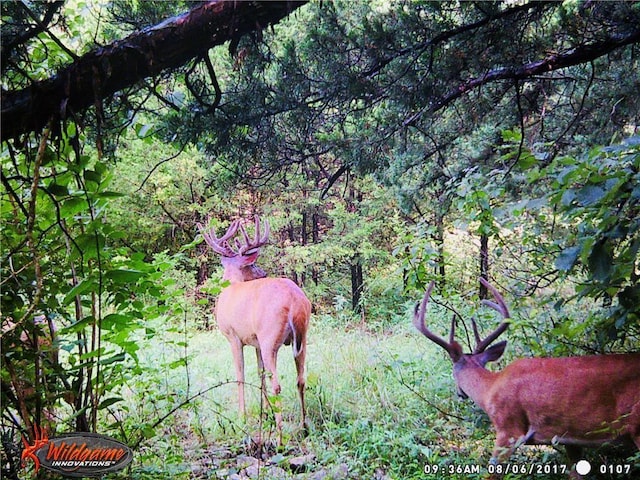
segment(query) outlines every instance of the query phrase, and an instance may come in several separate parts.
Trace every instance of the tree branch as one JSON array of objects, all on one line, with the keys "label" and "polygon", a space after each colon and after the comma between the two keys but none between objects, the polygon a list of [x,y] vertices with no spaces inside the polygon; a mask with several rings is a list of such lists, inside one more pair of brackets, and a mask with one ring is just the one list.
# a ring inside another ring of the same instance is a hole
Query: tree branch
[{"label": "tree branch", "polygon": [[640,43],[640,28],[625,35],[612,35],[598,42],[579,46],[570,50],[561,53],[550,55],[539,61],[528,63],[516,68],[512,67],[507,67],[491,70],[482,76],[471,79],[411,116],[404,122],[404,126],[412,126],[426,113],[433,113],[443,108],[470,91],[489,83],[501,80],[520,80],[592,61],[617,49],[631,44]]},{"label": "tree branch", "polygon": [[478,21],[470,24],[465,24],[447,31],[441,33],[419,45],[415,45],[399,50],[393,54],[381,60],[369,69],[361,74],[365,78],[380,72],[385,67],[394,60],[399,57],[415,52],[423,53],[428,49],[439,44],[441,44],[457,36],[477,30],[493,21],[500,20],[521,14],[523,12],[528,12],[529,10],[541,12],[553,5],[545,2],[532,2],[506,9],[501,12],[486,16]]},{"label": "tree branch", "polygon": [[[134,33],[126,38],[87,53],[47,80],[36,82],[24,89],[2,92],[2,129],[0,140],[5,141],[43,128],[50,118],[55,118],[57,124],[71,115],[85,110],[93,105],[95,101],[107,97],[148,77],[154,76],[165,70],[181,66],[191,59],[202,55],[209,49],[231,39],[276,23],[307,1],[295,0],[267,2],[251,1],[235,2],[214,0],[202,4],[183,14],[141,31]],[[100,77],[100,93],[94,90],[94,76]]]}]

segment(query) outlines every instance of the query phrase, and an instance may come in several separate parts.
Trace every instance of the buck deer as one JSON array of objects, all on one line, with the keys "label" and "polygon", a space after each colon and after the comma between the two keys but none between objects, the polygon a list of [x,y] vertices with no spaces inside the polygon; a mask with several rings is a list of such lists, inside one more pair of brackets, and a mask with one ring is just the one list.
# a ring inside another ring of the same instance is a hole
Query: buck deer
[{"label": "buck deer", "polygon": [[[311,304],[301,289],[290,279],[267,277],[265,272],[254,264],[260,253],[260,248],[268,242],[269,230],[268,222],[264,221],[264,234],[260,228],[260,218],[255,216],[255,235],[252,242],[240,221],[233,221],[223,237],[217,238],[213,228],[198,226],[206,242],[220,257],[224,268],[223,279],[231,282],[221,293],[217,301],[216,318],[220,330],[230,343],[234,359],[238,389],[239,407],[242,414],[246,415],[244,391],[244,362],[243,347],[250,344],[256,348],[258,367],[261,373],[262,389],[264,394],[264,369],[270,373],[273,393],[277,396],[281,390],[277,373],[277,354],[283,344],[292,346],[297,372],[297,384],[301,407],[301,426],[305,429],[305,408],[304,393],[305,385],[304,366],[306,351],[306,337],[311,310]],[[282,430],[282,415],[276,407],[276,424],[281,442]],[[239,229],[244,242],[235,241],[235,250],[229,242]]]},{"label": "buck deer", "polygon": [[485,280],[480,279],[497,301],[482,300],[484,304],[498,311],[505,319],[485,340],[479,337],[476,321],[471,321],[477,344],[473,352],[466,355],[455,339],[455,315],[453,319],[448,342],[430,331],[425,324],[425,312],[433,286],[432,282],[414,314],[413,324],[422,334],[445,350],[453,361],[453,372],[459,396],[469,397],[487,413],[497,433],[492,459],[494,463],[506,462],[518,444],[564,444],[572,464],[577,461],[582,447],[596,446],[616,440],[632,440],[640,450],[640,353],[599,355],[564,358],[529,358],[515,360],[501,371],[491,372],[485,368],[486,363],[498,360],[502,355],[508,342],[502,341],[490,346],[509,326],[510,314],[503,298],[496,289]]}]

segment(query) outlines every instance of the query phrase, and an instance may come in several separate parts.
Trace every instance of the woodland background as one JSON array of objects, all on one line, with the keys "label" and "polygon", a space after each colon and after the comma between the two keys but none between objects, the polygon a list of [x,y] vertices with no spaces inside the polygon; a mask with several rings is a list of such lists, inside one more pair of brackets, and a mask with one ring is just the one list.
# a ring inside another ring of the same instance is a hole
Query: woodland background
[{"label": "woodland background", "polygon": [[[122,478],[425,478],[424,465],[459,467],[449,478],[480,478],[467,466],[487,464],[494,436],[486,416],[469,402],[456,401],[449,359],[411,328],[412,308],[432,278],[439,283],[428,324],[444,334],[452,310],[465,320],[476,314],[483,328],[491,330],[498,320],[476,307],[487,294],[476,280],[483,275],[503,291],[515,318],[507,334],[510,357],[637,351],[640,344],[640,272],[638,268],[640,217],[640,2],[552,1],[165,2],[75,1],[2,2],[2,219],[2,478],[31,478],[31,468],[19,469],[20,435],[33,436],[32,424],[44,425],[50,432],[95,431],[116,437],[134,447],[136,460]],[[274,433],[269,414],[261,410],[255,388],[248,424],[237,419],[230,349],[216,329],[211,309],[221,285],[219,260],[206,249],[194,225],[209,218],[219,233],[234,219],[256,215],[269,219],[273,234],[258,263],[271,275],[291,277],[302,286],[314,305],[308,359],[309,437],[295,431],[295,390],[288,348],[281,352],[284,414],[289,423],[287,447],[279,451],[250,441],[255,432]],[[640,464],[637,452],[591,451],[593,462]],[[563,456],[553,449],[524,448],[519,461],[562,463]],[[595,478],[623,478],[596,472]]]}]

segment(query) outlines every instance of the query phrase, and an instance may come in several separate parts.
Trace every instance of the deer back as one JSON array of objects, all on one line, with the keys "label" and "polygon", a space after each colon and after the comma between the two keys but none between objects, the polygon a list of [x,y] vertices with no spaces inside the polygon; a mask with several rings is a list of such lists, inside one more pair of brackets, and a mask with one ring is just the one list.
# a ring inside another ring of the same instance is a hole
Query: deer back
[{"label": "deer back", "polygon": [[232,333],[240,339],[244,344],[256,346],[258,341],[264,344],[279,345],[290,342],[294,333],[297,339],[302,337],[307,331],[311,309],[311,304],[301,289],[291,280],[284,278],[273,278],[269,277],[246,282],[234,283],[223,289],[218,299],[216,309],[216,316],[219,327],[224,334]]},{"label": "deer back", "polygon": [[638,438],[640,434],[640,354],[611,354],[571,357],[547,358],[529,358],[516,360],[499,372],[493,373],[490,381],[478,392],[485,410],[498,430],[520,421],[534,432],[531,443],[550,443],[555,440],[563,444],[594,445],[620,437]]}]

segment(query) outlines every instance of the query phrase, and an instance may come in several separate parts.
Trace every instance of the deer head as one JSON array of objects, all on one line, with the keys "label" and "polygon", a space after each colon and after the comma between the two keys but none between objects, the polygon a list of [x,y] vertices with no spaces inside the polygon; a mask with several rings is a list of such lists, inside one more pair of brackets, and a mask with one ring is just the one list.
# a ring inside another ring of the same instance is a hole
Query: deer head
[{"label": "deer head", "polygon": [[[254,239],[250,240],[245,228],[239,220],[233,221],[224,235],[219,238],[215,236],[215,231],[213,227],[205,228],[200,222],[197,225],[206,242],[214,252],[219,253],[224,269],[223,280],[227,280],[231,283],[235,283],[253,280],[267,277],[266,273],[259,267],[255,263],[260,253],[260,249],[268,242],[269,232],[269,223],[265,220],[262,235],[259,216],[255,215],[255,232]],[[236,234],[239,229],[244,241],[235,240],[235,249],[231,244],[230,239]]]},{"label": "deer head", "polygon": [[579,459],[581,447],[598,445],[615,440],[632,441],[640,450],[640,353],[557,358],[525,358],[516,360],[500,371],[493,372],[486,370],[485,365],[500,358],[506,348],[506,341],[491,344],[508,328],[510,315],[502,296],[485,279],[480,280],[491,291],[495,301],[482,302],[500,313],[504,321],[489,335],[481,340],[475,321],[472,322],[476,346],[471,353],[465,354],[455,339],[455,316],[448,341],[430,331],[425,322],[425,312],[433,286],[429,286],[414,314],[413,323],[422,334],[445,350],[453,362],[453,372],[459,394],[469,397],[487,413],[497,433],[492,461],[506,462],[516,446],[520,444],[565,444],[572,463]]},{"label": "deer head", "polygon": [[471,354],[464,354],[462,347],[455,339],[455,314],[452,318],[449,342],[429,330],[425,322],[426,309],[435,283],[431,282],[420,304],[416,308],[413,321],[414,325],[422,334],[445,350],[449,355],[454,365],[454,376],[456,380],[458,395],[463,398],[469,397],[460,382],[464,378],[460,374],[467,366],[472,365],[482,368],[489,362],[498,360],[504,352],[507,344],[506,340],[490,346],[509,326],[510,313],[503,298],[497,290],[482,277],[480,281],[492,294],[497,301],[483,300],[482,303],[496,310],[503,316],[504,320],[495,330],[484,339],[480,338],[476,322],[472,318],[472,326],[476,342],[476,346]]}]

